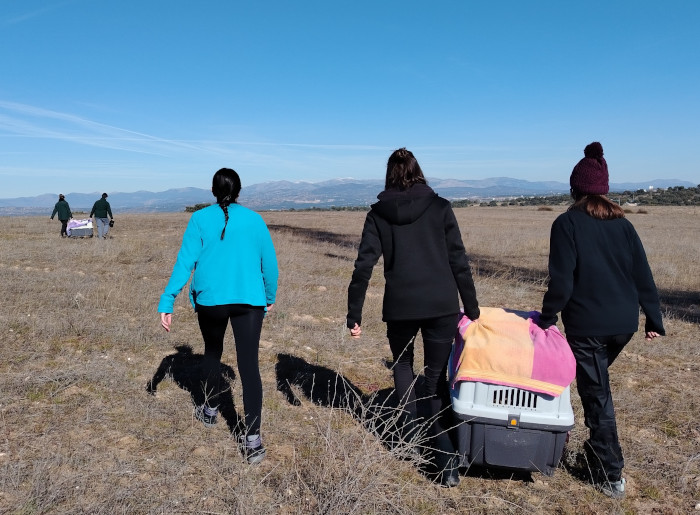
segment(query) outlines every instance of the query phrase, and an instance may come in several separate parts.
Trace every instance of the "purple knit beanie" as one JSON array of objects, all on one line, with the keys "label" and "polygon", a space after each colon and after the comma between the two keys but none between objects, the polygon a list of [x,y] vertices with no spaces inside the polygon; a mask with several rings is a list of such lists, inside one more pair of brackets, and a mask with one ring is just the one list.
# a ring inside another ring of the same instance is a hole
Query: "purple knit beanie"
[{"label": "purple knit beanie", "polygon": [[593,142],[586,146],[584,150],[584,158],[580,160],[573,170],[570,177],[570,186],[574,191],[584,195],[589,194],[606,195],[609,190],[609,177],[607,164],[603,156],[603,150],[602,145],[598,142]]}]

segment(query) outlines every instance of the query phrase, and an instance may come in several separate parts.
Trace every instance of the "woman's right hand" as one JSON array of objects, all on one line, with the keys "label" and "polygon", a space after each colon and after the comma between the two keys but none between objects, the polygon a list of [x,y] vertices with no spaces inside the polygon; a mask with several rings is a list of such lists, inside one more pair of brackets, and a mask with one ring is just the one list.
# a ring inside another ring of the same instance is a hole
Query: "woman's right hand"
[{"label": "woman's right hand", "polygon": [[354,327],[350,329],[350,333],[353,338],[358,339],[360,338],[362,331],[360,326],[356,323],[355,323]]},{"label": "woman's right hand", "polygon": [[172,314],[170,313],[160,313],[161,326],[167,331],[165,332],[170,332],[170,328],[172,321]]}]

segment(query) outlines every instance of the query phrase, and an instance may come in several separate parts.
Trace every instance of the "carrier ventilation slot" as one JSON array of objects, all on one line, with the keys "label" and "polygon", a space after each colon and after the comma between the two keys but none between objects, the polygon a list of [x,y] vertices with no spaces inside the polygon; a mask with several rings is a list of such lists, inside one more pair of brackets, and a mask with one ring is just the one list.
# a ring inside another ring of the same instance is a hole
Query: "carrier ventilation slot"
[{"label": "carrier ventilation slot", "polygon": [[514,407],[523,409],[531,409],[535,410],[537,407],[537,395],[532,392],[515,388],[498,388],[493,390],[493,397],[492,401],[493,405],[507,407]]}]

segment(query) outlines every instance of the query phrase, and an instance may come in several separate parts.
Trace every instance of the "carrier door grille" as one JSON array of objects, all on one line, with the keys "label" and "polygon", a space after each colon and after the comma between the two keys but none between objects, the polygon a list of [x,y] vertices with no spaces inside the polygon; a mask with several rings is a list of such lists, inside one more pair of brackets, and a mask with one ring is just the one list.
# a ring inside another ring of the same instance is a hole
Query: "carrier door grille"
[{"label": "carrier door grille", "polygon": [[492,403],[494,406],[507,407],[513,407],[523,409],[529,409],[536,410],[538,395],[532,392],[515,388],[503,387],[501,388],[494,388],[493,391]]}]

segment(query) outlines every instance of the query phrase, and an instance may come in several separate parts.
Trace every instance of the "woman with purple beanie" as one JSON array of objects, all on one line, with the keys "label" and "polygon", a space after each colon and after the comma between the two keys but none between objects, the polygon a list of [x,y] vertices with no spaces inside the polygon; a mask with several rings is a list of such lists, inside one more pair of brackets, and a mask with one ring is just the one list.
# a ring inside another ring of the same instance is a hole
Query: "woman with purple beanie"
[{"label": "woman with purple beanie", "polygon": [[601,143],[594,142],[585,147],[584,156],[573,169],[570,178],[573,205],[556,219],[551,227],[549,265],[549,285],[544,297],[539,324],[544,330],[554,325],[560,311],[567,339],[576,359],[576,381],[590,435],[584,446],[597,488],[610,497],[623,498],[625,493],[625,480],[622,476],[624,461],[618,436],[608,369],[639,327],[639,306],[645,314],[645,336],[648,341],[665,334],[657,291],[642,243],[632,224],[625,217],[621,207],[607,198],[609,174]]}]

